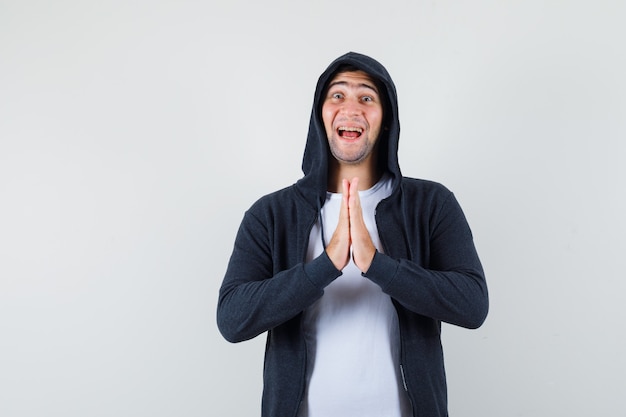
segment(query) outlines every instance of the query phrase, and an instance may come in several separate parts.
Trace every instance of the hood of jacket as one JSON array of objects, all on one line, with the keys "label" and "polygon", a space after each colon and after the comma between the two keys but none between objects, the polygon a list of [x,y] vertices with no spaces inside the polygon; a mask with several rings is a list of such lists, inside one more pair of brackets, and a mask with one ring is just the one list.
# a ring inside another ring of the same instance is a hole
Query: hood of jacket
[{"label": "hood of jacket", "polygon": [[327,190],[328,161],[331,157],[326,132],[322,119],[321,110],[327,86],[341,68],[347,65],[363,71],[373,78],[377,85],[383,104],[383,124],[378,141],[378,159],[383,172],[387,172],[392,176],[394,190],[399,186],[401,175],[397,155],[400,129],[396,88],[389,74],[383,65],[371,57],[354,52],[350,52],[334,60],[321,75],[318,80],[315,92],[307,139],[302,164],[304,176],[297,182],[296,187],[302,196],[315,207],[320,207],[325,202]]}]

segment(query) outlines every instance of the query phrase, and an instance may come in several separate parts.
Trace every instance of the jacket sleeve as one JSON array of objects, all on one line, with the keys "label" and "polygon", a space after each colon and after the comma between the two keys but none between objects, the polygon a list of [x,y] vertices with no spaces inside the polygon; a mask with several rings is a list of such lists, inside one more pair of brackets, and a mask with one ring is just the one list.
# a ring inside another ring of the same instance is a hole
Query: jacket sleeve
[{"label": "jacket sleeve", "polygon": [[217,319],[218,327],[224,338],[231,342],[237,342],[250,339],[296,316],[323,295],[323,288],[342,273],[334,267],[325,252],[309,263],[300,262],[287,269],[278,271],[274,259],[279,256],[280,246],[285,244],[284,239],[276,247],[273,242],[276,238],[273,230],[248,210],[241,224],[235,242],[234,247],[220,291],[217,310]]},{"label": "jacket sleeve", "polygon": [[412,241],[414,247],[420,246],[421,256],[417,256],[412,259],[403,259],[377,252],[368,271],[363,275],[379,285],[384,291],[410,311],[442,321],[468,328],[478,328],[485,320],[488,310],[488,293],[484,273],[474,245],[471,231],[464,215],[453,194],[449,193],[443,204],[429,216],[429,224],[421,224],[417,218],[412,219],[421,230],[414,232],[425,234],[426,238],[419,243],[416,236],[406,236],[405,239]]}]

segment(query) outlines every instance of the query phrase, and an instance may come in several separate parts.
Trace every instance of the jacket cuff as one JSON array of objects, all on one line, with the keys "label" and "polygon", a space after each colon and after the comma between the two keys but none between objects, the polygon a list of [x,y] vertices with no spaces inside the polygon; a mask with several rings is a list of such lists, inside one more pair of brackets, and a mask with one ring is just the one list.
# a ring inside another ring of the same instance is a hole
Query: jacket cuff
[{"label": "jacket cuff", "polygon": [[313,285],[320,289],[324,288],[343,273],[341,271],[337,270],[325,251],[323,251],[321,255],[304,265],[304,272]]},{"label": "jacket cuff", "polygon": [[392,258],[384,254],[377,251],[368,270],[364,273],[362,273],[363,276],[369,279],[384,289],[389,285],[395,276],[400,263]]}]

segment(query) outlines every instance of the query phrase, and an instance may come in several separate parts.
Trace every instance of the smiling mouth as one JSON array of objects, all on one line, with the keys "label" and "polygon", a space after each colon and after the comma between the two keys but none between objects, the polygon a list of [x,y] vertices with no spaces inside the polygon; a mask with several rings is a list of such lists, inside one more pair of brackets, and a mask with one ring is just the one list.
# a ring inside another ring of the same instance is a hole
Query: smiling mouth
[{"label": "smiling mouth", "polygon": [[350,139],[355,139],[361,136],[363,129],[358,127],[350,127],[342,126],[337,129],[338,134],[343,138]]}]

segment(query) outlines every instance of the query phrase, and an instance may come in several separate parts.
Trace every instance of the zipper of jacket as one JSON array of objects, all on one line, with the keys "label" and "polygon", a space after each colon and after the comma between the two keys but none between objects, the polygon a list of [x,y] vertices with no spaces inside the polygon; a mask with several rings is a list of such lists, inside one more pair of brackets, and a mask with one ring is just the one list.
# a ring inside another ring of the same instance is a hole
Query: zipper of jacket
[{"label": "zipper of jacket", "polygon": [[[399,316],[398,317],[398,322],[400,341],[399,339],[400,349],[399,355],[400,357],[399,364],[398,364],[403,387],[411,409],[411,415],[416,417],[416,411],[409,387],[403,363],[404,361],[404,354],[405,350],[403,344],[402,333]],[[397,315],[397,308],[396,303],[392,299],[392,305],[393,303]]]},{"label": "zipper of jacket", "polygon": [[[300,318],[300,330],[303,346],[304,344],[304,371],[302,375],[300,392],[298,402],[297,401],[298,406],[295,412],[294,417],[298,416],[304,400],[304,395],[306,388],[306,378],[308,359],[308,348],[304,332],[302,331],[304,322],[304,312],[302,312]],[[318,211],[311,224],[308,228],[308,236],[310,236],[312,230],[318,218],[320,222],[322,240],[323,246],[325,251],[324,233],[323,230],[323,224],[321,216],[321,208],[318,201]],[[302,255],[303,262],[306,262],[306,258],[309,242],[304,247],[304,252]]]},{"label": "zipper of jacket", "polygon": [[408,388],[407,381],[405,375],[404,368],[402,362],[399,365],[402,380],[404,391],[405,389],[405,394],[408,400],[412,415],[415,415],[415,410],[411,396]]},{"label": "zipper of jacket", "polygon": [[[416,409],[415,411],[414,403],[409,390],[404,368],[403,363],[404,359],[404,347],[402,341],[402,330],[400,324],[400,317],[398,313],[398,308],[396,304],[392,298],[392,303],[396,312],[398,319],[398,326],[400,341],[399,339],[400,347],[400,360],[398,366],[399,366],[400,374],[402,380],[403,388],[407,397],[411,411],[411,415],[415,416]],[[379,230],[379,237],[380,241],[383,251],[383,253],[388,254],[388,249],[384,239],[380,232],[381,229],[378,228],[378,222],[377,218],[378,208],[378,204],[375,210],[374,215],[377,229]]]}]

